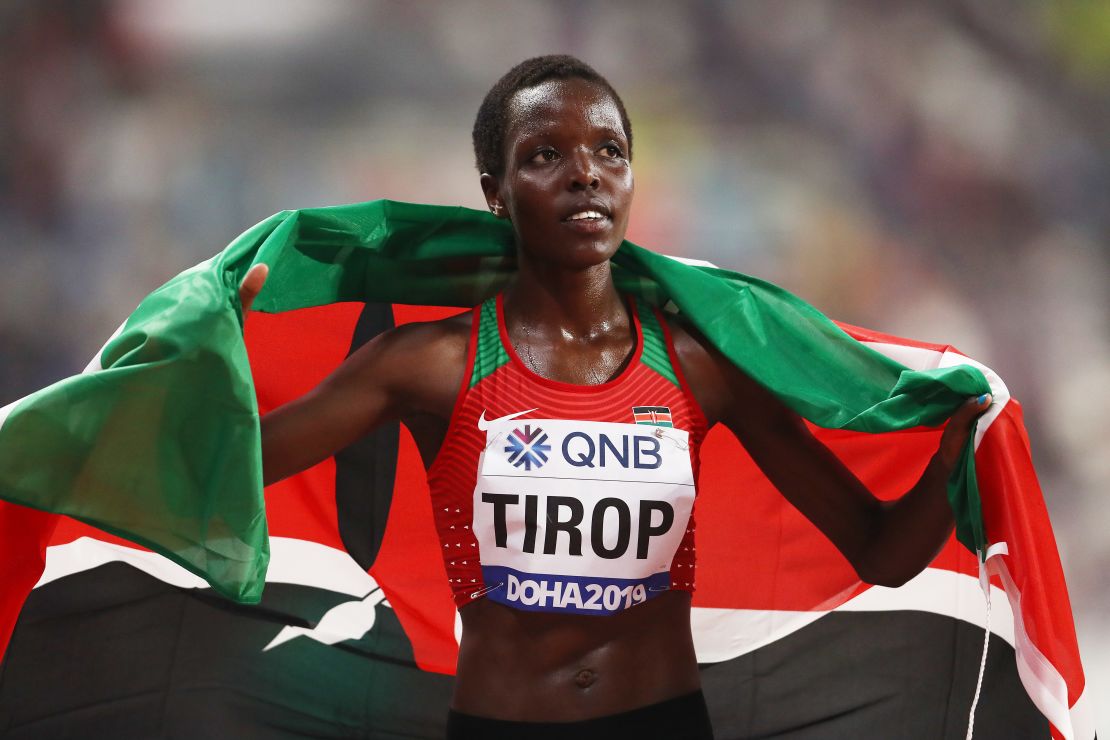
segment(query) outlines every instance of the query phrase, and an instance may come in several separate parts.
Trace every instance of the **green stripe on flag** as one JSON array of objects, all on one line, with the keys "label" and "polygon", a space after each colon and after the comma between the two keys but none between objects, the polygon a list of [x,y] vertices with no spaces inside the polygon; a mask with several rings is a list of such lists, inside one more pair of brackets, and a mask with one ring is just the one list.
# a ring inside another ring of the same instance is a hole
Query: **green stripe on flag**
[{"label": "green stripe on flag", "polygon": [[[258,416],[244,342],[237,286],[251,265],[264,261],[272,271],[253,308],[272,313],[348,300],[471,307],[497,292],[513,272],[512,227],[486,213],[463,208],[376,201],[369,203],[281,212],[247,230],[220,254],[170,280],[147,297],[101,354],[103,370],[67,379],[21,401],[0,429],[0,499],[73,516],[160,552],[208,580],[221,593],[241,601],[258,601],[269,553],[262,494]],[[876,433],[942,423],[966,398],[990,391],[984,376],[970,365],[914,372],[856,342],[810,305],[771,284],[729,271],[686,265],[625,242],[612,261],[618,287],[655,306],[669,299],[724,355],[804,417],[820,426]],[[973,550],[986,551],[970,439],[963,463],[948,485],[960,541]]]}]

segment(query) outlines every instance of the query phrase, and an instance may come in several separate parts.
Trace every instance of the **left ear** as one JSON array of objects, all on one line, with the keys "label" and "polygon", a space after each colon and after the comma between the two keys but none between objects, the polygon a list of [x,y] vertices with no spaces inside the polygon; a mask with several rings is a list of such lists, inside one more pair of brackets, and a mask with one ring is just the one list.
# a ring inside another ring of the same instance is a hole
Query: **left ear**
[{"label": "left ear", "polygon": [[507,218],[508,214],[500,194],[498,181],[494,176],[488,173],[482,173],[480,176],[480,183],[488,206],[491,212],[498,218]]}]

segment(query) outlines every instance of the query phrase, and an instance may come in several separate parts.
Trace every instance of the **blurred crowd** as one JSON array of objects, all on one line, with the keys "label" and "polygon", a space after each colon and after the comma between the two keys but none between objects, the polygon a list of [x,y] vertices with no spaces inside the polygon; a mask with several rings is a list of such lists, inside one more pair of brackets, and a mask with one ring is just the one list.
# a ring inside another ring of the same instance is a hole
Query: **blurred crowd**
[{"label": "blurred crowd", "polygon": [[0,406],[81,369],[142,296],[177,272],[213,254],[246,227],[281,209],[385,198],[483,207],[468,134],[483,92],[512,64],[539,53],[574,52],[609,77],[625,99],[634,125],[637,192],[630,239],[655,250],[703,259],[780,283],[838,319],[895,334],[952,344],[998,371],[1025,408],[1034,454],[1063,555],[1090,681],[1110,691],[1110,600],[1105,573],[1110,571],[1110,279],[1110,3],[1067,0],[1013,3],[1002,0],[747,2],[545,2],[530,0],[427,2],[319,0],[9,0],[0,6]]}]

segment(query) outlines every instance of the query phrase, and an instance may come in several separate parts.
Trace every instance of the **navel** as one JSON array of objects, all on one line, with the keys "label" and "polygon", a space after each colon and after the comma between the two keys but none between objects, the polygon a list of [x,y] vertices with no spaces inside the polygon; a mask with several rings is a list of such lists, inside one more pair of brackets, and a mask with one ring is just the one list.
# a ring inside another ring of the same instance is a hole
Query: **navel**
[{"label": "navel", "polygon": [[575,685],[582,689],[590,688],[596,681],[597,675],[594,670],[587,668],[582,668],[575,674],[574,679]]}]

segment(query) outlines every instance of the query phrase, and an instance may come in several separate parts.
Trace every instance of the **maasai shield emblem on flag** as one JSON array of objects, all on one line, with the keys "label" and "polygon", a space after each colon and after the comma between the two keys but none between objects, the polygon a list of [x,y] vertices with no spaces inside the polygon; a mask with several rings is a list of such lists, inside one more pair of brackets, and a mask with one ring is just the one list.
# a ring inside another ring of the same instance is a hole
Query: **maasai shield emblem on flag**
[{"label": "maasai shield emblem on flag", "polygon": [[[0,509],[8,596],[36,583],[0,670],[0,729],[11,739],[79,734],[94,737],[441,737],[460,629],[439,556],[420,456],[405,429],[381,430],[322,464],[266,490],[270,562],[262,603],[249,606],[220,598],[199,577],[153,553],[63,517],[3,503]],[[705,441],[697,509],[699,574],[693,617],[696,647],[718,737],[964,737],[978,673],[984,614],[977,558],[952,540],[925,572],[899,590],[863,586],[833,547],[771,488],[732,437],[718,428]],[[1088,739],[1094,735],[1059,561],[1028,454],[1019,408],[988,370],[996,405],[978,426],[976,459],[986,527],[991,533],[991,642],[974,728],[977,737],[1024,738],[1054,736]],[[450,310],[341,303],[248,318],[247,339],[259,408],[263,412],[309,389],[356,347],[392,323],[446,315]],[[883,499],[901,495],[917,477],[936,445],[940,429],[923,427],[879,434],[815,428],[815,432]],[[939,368],[966,361],[953,351],[847,328],[853,337],[915,369]],[[226,543],[206,541],[231,564],[233,585],[247,562]],[[12,458],[0,458],[1,482],[16,480]],[[17,599],[0,616],[14,621]],[[106,426],[97,436],[125,433]],[[180,557],[194,568],[191,550]]]}]

